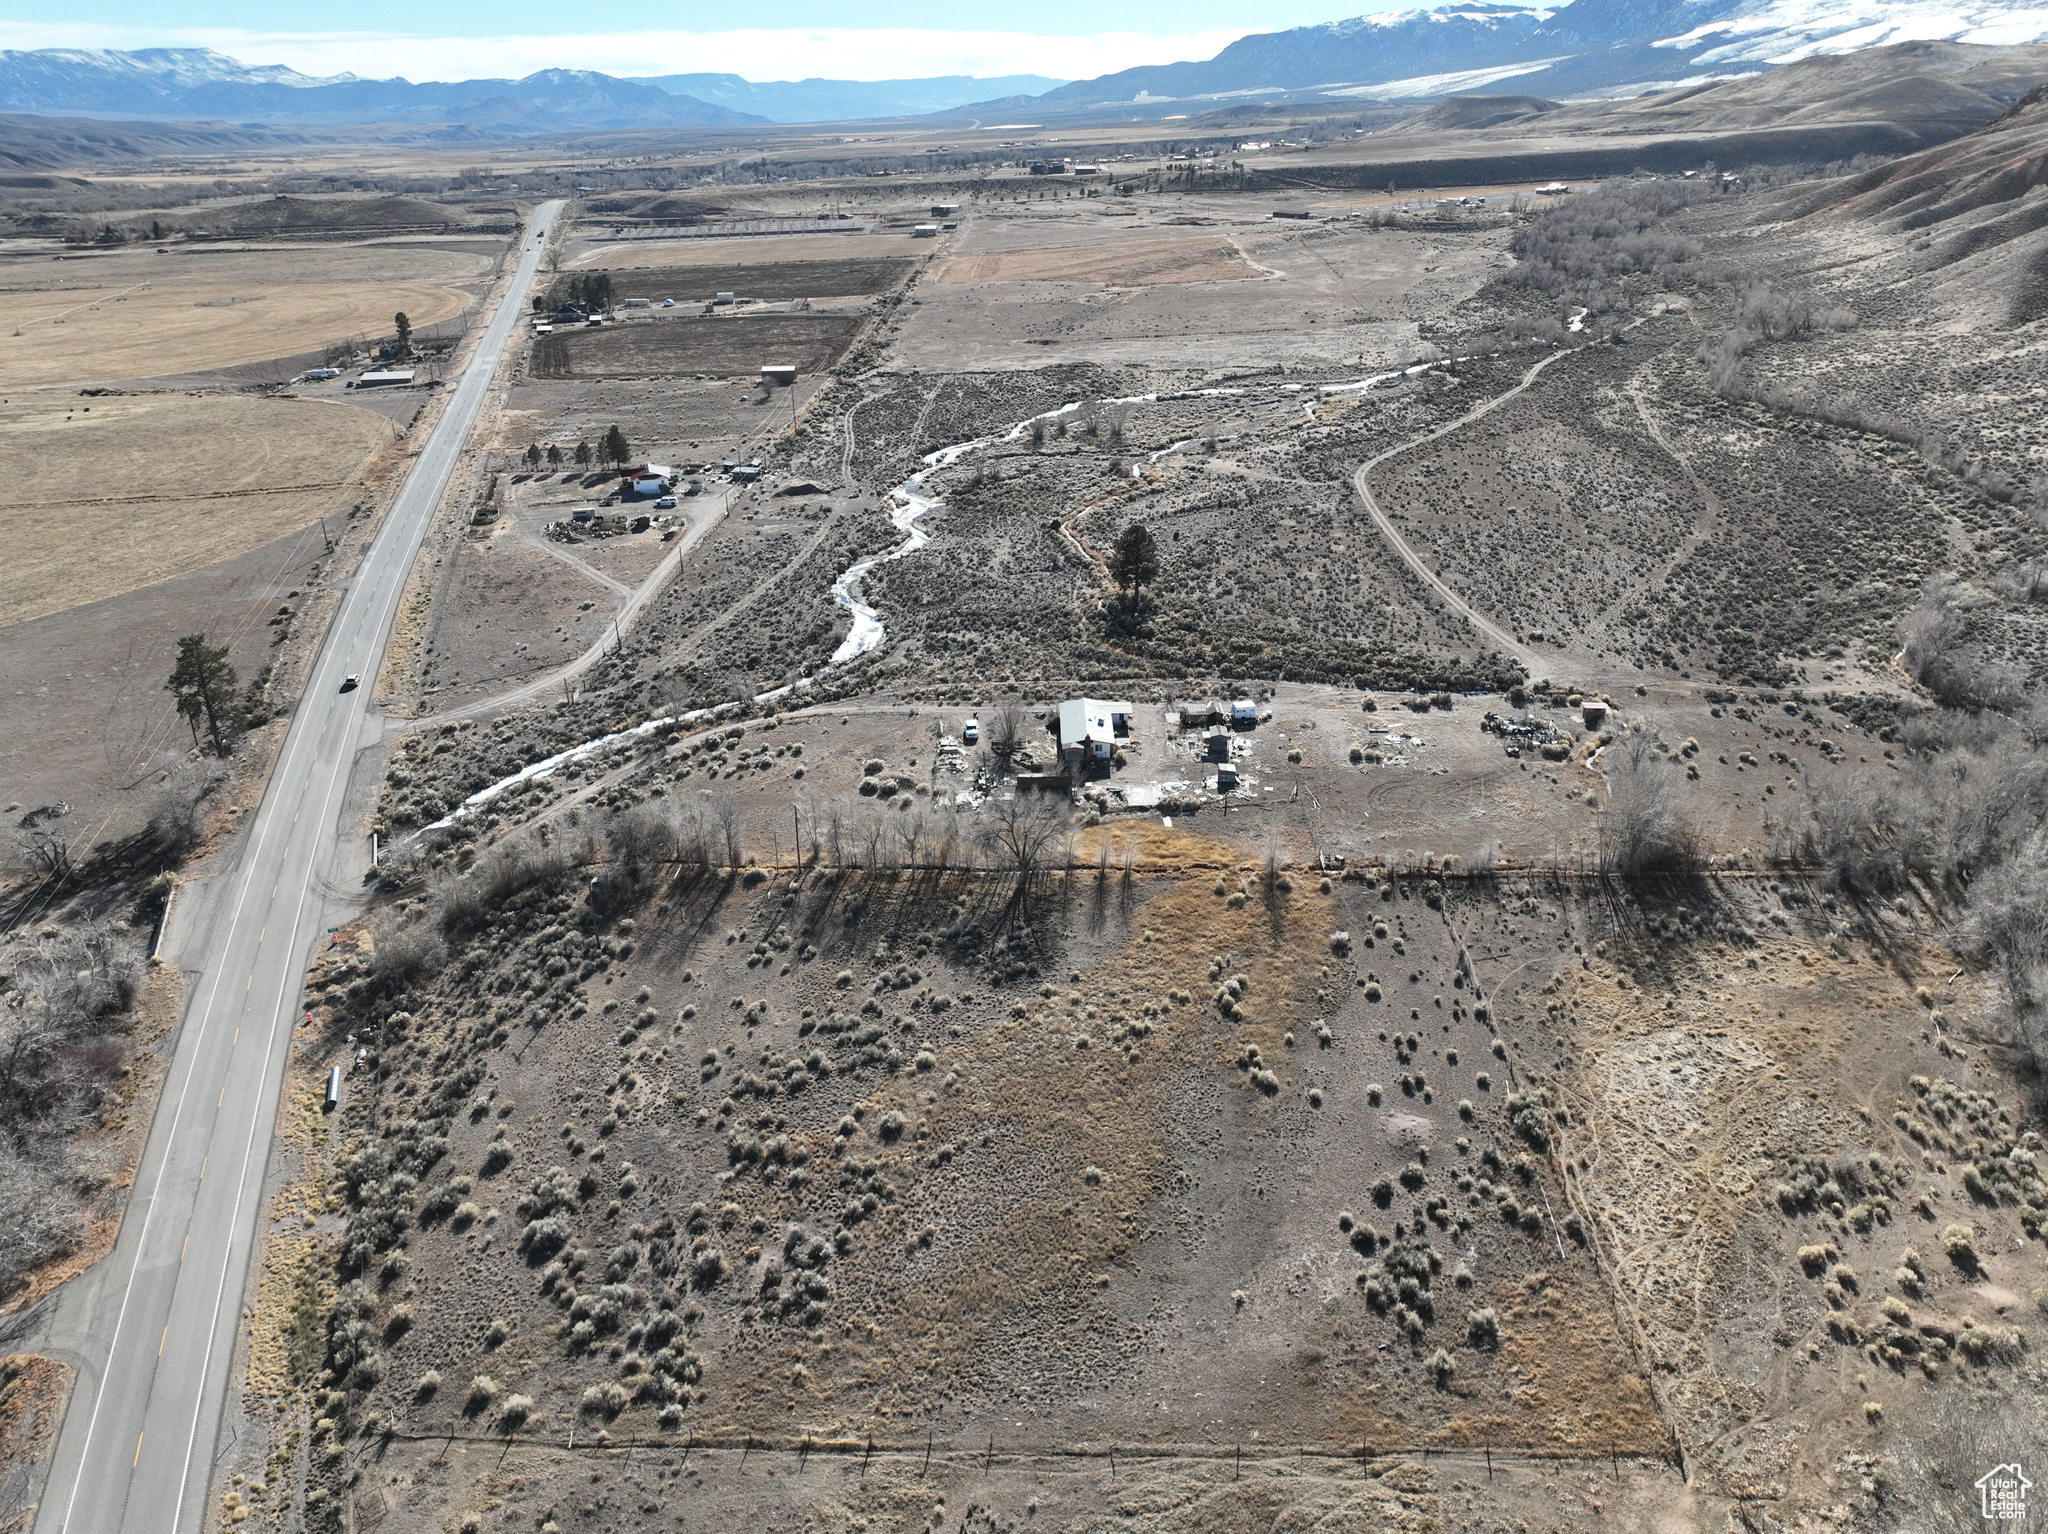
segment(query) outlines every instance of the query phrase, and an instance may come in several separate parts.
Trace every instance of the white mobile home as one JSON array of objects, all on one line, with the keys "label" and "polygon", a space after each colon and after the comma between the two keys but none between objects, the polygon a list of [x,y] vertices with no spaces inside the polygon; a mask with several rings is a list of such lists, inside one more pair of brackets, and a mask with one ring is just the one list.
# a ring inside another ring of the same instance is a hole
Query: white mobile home
[{"label": "white mobile home", "polygon": [[1090,755],[1098,759],[1108,759],[1114,752],[1119,740],[1129,737],[1134,706],[1130,701],[1081,698],[1063,701],[1059,707],[1059,734],[1062,753]]}]

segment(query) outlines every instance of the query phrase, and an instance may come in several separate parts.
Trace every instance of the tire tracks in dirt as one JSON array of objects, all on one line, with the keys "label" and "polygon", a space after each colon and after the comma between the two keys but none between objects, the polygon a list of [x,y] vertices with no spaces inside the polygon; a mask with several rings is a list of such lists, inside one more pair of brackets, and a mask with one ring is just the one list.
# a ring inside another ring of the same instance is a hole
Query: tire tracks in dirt
[{"label": "tire tracks in dirt", "polygon": [[[1532,677],[1542,677],[1555,669],[1556,661],[1527,646],[1471,606],[1411,546],[1373,496],[1369,483],[1373,471],[1392,459],[1462,430],[1528,390],[1542,373],[1554,363],[1577,354],[1582,346],[1556,351],[1534,363],[1512,388],[1478,404],[1456,419],[1366,460],[1352,475],[1352,483],[1382,537],[1419,579],[1440,597],[1447,608],[1463,619],[1476,633],[1492,641]],[[1644,322],[1641,318],[1631,322],[1629,329]]]}]

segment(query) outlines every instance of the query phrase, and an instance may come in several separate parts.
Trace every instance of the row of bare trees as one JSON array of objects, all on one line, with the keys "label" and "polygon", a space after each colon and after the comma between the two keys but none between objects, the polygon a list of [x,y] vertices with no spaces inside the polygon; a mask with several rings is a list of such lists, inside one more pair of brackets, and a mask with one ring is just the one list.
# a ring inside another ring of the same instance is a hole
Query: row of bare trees
[{"label": "row of bare trees", "polygon": [[[732,876],[750,866],[750,834],[758,839],[763,828],[745,826],[738,800],[729,793],[693,800],[672,796],[645,799],[617,812],[604,823],[601,836],[587,829],[536,827],[506,838],[460,872],[444,871],[431,878],[429,892],[439,919],[433,924],[404,913],[387,914],[377,931],[375,968],[379,976],[400,987],[440,967],[447,954],[447,939],[472,931],[512,897],[578,869],[603,868],[593,895],[621,899],[660,881],[707,875]],[[1016,898],[1026,900],[1042,875],[1072,864],[1073,814],[1064,796],[1021,794],[971,808],[908,800],[905,809],[796,805],[790,830],[797,861],[831,871],[994,873],[1012,879]],[[403,880],[405,871],[395,865],[386,871]]]},{"label": "row of bare trees", "polygon": [[[1022,889],[1050,869],[1067,866],[1074,823],[1065,798],[1024,794],[969,808],[910,800],[904,809],[796,806],[791,829],[797,859],[831,870],[906,871],[991,871],[1013,875]],[[657,870],[737,872],[748,859],[736,801],[723,794],[694,804],[667,798],[645,800],[612,817],[605,834],[613,865],[625,876],[638,881]]]}]

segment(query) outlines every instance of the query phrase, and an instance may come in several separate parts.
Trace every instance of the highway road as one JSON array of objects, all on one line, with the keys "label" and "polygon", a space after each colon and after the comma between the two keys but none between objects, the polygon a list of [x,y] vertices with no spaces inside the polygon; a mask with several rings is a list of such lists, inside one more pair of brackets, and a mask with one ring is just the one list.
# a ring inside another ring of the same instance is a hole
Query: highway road
[{"label": "highway road", "polygon": [[[560,205],[543,205],[523,237],[519,263],[437,424],[343,597],[290,726],[271,780],[231,868],[213,880],[210,908],[199,916],[203,952],[188,969],[187,1008],[113,1253],[61,1290],[37,1349],[72,1363],[78,1371],[37,1516],[37,1534],[176,1534],[203,1529],[286,1060],[309,957],[324,921],[349,774],[361,741],[375,738],[369,700],[411,566],[493,382]],[[359,690],[340,691],[351,672],[364,678]]]}]

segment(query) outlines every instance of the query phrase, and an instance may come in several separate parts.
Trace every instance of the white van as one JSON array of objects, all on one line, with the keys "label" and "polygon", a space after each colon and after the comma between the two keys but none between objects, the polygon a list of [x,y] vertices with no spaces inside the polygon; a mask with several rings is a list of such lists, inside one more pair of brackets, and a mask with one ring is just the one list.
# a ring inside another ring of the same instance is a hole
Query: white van
[{"label": "white van", "polygon": [[970,717],[965,722],[962,728],[962,738],[964,745],[973,746],[978,743],[979,735],[979,726],[978,719]]}]

